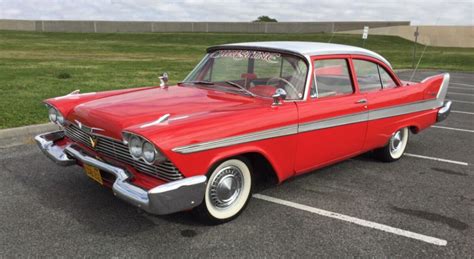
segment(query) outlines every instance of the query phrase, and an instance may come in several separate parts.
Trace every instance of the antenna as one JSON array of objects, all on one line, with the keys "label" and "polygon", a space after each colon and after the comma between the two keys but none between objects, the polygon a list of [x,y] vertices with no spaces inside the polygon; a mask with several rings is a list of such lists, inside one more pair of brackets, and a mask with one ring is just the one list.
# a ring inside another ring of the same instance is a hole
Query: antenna
[{"label": "antenna", "polygon": [[[418,61],[416,66],[409,80],[410,81],[412,81],[417,71],[422,59],[427,48],[429,44],[430,42],[431,44],[431,38],[430,40],[425,46]],[[441,15],[441,13],[440,13],[434,25],[437,25]]]},{"label": "antenna", "polygon": [[330,39],[329,39],[328,43],[331,43],[334,37],[336,32],[337,32],[337,29],[335,28],[333,28],[332,34]]}]

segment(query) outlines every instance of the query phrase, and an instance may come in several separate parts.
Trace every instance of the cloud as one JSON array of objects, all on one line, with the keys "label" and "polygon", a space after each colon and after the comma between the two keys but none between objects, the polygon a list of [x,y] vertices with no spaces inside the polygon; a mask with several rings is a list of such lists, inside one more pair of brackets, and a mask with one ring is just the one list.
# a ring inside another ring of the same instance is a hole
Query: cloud
[{"label": "cloud", "polygon": [[261,15],[267,15],[275,18],[280,21],[363,21],[367,20],[392,21],[409,20],[413,24],[434,25],[474,25],[474,1],[468,0],[443,1],[439,0],[418,0],[414,1],[404,0],[374,0],[364,1],[342,0],[284,0],[179,0],[173,1],[151,0],[9,0],[0,0],[0,19],[38,19],[61,20],[89,20],[182,21],[251,21]]}]

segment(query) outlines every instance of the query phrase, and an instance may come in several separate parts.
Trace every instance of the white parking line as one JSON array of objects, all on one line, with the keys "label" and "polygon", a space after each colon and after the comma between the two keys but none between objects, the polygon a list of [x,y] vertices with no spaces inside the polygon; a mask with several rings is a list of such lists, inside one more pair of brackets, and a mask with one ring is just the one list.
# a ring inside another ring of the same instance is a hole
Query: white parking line
[{"label": "white parking line", "polygon": [[474,113],[473,112],[469,112],[461,111],[452,110],[451,112],[453,113],[457,113],[464,114],[474,115]]},{"label": "white parking line", "polygon": [[474,104],[474,102],[465,101],[455,100],[450,100],[456,103],[463,103],[470,104]]},{"label": "white parking line", "polygon": [[457,83],[451,82],[450,84],[463,86],[474,87],[474,85],[467,84],[461,83]]},{"label": "white parking line", "polygon": [[397,228],[382,224],[361,219],[337,213],[316,208],[305,205],[260,194],[254,194],[253,197],[259,199],[278,204],[297,209],[316,214],[327,217],[344,221],[358,225],[386,232],[393,234],[410,238],[422,241],[428,243],[440,246],[446,246],[448,241],[441,239]]},{"label": "white parking line", "polygon": [[448,92],[448,95],[457,95],[470,96],[474,96],[474,94],[461,93],[457,92]]},{"label": "white parking line", "polygon": [[470,91],[474,91],[474,88],[470,87],[454,87],[450,86],[449,89],[457,89]]},{"label": "white parking line", "polygon": [[474,130],[464,129],[455,128],[442,126],[430,126],[433,128],[445,129],[449,130],[460,131],[465,132],[474,133]]},{"label": "white parking line", "polygon": [[451,160],[439,158],[426,156],[414,154],[409,153],[405,153],[404,155],[410,157],[420,158],[425,159],[437,161],[442,162],[455,164],[459,165],[468,166],[469,164],[465,162]]}]

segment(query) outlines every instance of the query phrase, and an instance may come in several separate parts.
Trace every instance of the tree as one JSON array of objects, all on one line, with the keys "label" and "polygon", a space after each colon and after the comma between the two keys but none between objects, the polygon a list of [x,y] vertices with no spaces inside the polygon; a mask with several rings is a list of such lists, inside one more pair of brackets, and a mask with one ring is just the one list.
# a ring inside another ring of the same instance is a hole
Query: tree
[{"label": "tree", "polygon": [[253,22],[279,22],[276,19],[272,18],[268,17],[270,16],[262,15],[264,16],[259,16],[256,21],[255,19]]}]

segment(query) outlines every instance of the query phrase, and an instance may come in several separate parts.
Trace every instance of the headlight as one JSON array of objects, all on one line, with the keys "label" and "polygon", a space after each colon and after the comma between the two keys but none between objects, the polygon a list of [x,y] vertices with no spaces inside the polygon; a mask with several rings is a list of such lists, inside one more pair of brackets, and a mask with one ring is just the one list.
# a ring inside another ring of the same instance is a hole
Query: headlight
[{"label": "headlight", "polygon": [[122,132],[123,139],[123,143],[128,144],[129,152],[133,158],[137,160],[141,160],[148,164],[153,164],[162,162],[166,160],[166,157],[156,148],[154,144],[144,138],[129,132]]},{"label": "headlight", "polygon": [[136,136],[132,136],[129,141],[129,147],[130,153],[135,159],[139,159],[141,156],[143,151],[142,148],[143,144],[142,140],[138,137]]},{"label": "headlight", "polygon": [[62,125],[64,125],[65,119],[63,115],[55,108],[51,106],[48,105],[49,108],[48,109],[49,120],[54,123]]},{"label": "headlight", "polygon": [[154,162],[156,158],[156,150],[153,145],[149,142],[145,141],[143,145],[143,158],[147,163],[151,163],[150,164]]},{"label": "headlight", "polygon": [[51,107],[50,107],[48,112],[49,114],[49,118],[51,122],[56,123],[57,119],[57,112],[55,108]]},{"label": "headlight", "polygon": [[59,124],[64,125],[64,118],[62,114],[58,111],[57,112],[57,116],[56,114],[57,121]]}]

